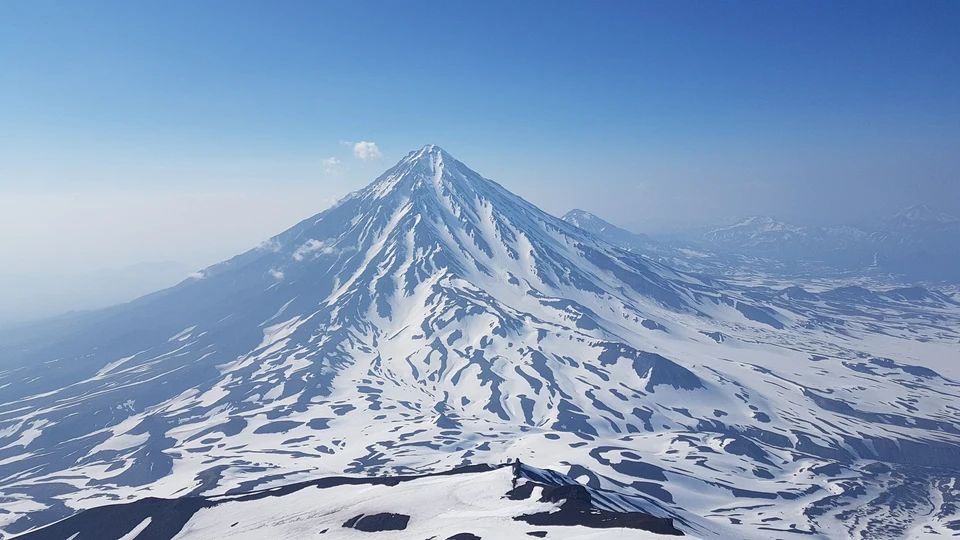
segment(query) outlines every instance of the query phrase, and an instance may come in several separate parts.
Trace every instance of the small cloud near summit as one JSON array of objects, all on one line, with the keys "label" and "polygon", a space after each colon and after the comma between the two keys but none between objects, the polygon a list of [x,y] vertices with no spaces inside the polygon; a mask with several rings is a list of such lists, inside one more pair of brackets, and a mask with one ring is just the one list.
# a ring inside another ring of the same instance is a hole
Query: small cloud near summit
[{"label": "small cloud near summit", "polygon": [[324,173],[335,176],[339,174],[337,167],[341,162],[338,158],[334,157],[329,157],[322,160],[324,167]]},{"label": "small cloud near summit", "polygon": [[365,161],[370,161],[378,159],[382,157],[382,154],[380,150],[374,142],[361,141],[354,144],[353,149],[354,156]]}]

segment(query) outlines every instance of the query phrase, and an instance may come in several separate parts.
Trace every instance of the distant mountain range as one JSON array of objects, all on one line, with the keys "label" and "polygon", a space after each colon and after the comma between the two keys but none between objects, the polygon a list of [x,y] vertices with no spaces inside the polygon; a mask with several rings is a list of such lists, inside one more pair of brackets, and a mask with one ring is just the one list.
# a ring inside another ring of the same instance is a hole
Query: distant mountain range
[{"label": "distant mountain range", "polygon": [[57,316],[71,312],[95,309],[130,301],[142,296],[174,285],[187,278],[197,267],[178,262],[164,261],[160,262],[144,262],[120,268],[74,273],[69,265],[65,265],[60,273],[22,273],[0,272],[0,326],[17,325],[47,317]]},{"label": "distant mountain range", "polygon": [[868,272],[894,274],[908,281],[939,281],[960,282],[960,219],[924,205],[914,205],[870,223],[847,226],[811,227],[796,225],[767,216],[753,216],[730,225],[699,232],[662,237],[631,233],[585,211],[577,209],[566,214],[563,219],[586,229],[606,240],[631,251],[645,252],[657,257],[669,257],[677,266],[704,265],[717,269],[731,263],[741,269],[748,258],[756,265],[766,262],[773,266],[810,272]]}]

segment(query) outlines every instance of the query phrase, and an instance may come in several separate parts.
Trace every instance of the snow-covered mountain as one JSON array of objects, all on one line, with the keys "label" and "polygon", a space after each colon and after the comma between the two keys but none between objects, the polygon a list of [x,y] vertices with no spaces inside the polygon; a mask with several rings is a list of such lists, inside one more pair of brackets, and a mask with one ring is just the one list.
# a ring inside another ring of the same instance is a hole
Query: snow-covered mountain
[{"label": "snow-covered mountain", "polygon": [[815,266],[815,271],[842,270],[860,270],[870,267],[874,262],[875,249],[866,242],[869,234],[855,227],[805,227],[778,220],[768,216],[754,216],[731,225],[710,230],[694,240],[704,249],[744,256],[793,263],[787,268],[797,268],[798,262]]},{"label": "snow-covered mountain", "polygon": [[924,204],[914,204],[900,211],[883,218],[883,221],[890,225],[908,227],[927,226],[955,228],[960,225],[960,218],[940,211],[932,208]]},{"label": "snow-covered mountain", "polygon": [[799,241],[809,236],[807,229],[776,220],[768,216],[754,216],[735,224],[711,230],[704,235],[707,241],[720,244],[733,242],[742,245],[753,245],[775,243],[794,240]]},{"label": "snow-covered mountain", "polygon": [[[703,233],[676,235],[654,238],[644,234],[636,234],[621,228],[587,211],[576,209],[564,215],[562,219],[592,233],[610,244],[664,264],[670,267],[691,273],[718,276],[729,278],[745,274],[752,277],[768,273],[797,275],[796,265],[792,265],[790,273],[785,271],[790,262],[756,255],[752,249],[723,249],[711,242],[704,241]],[[769,218],[752,218],[742,223],[709,232],[736,244],[747,243],[757,245],[763,241],[763,233],[757,229]],[[768,241],[775,242],[774,238],[768,237]]]},{"label": "snow-covered mountain", "polygon": [[561,219],[578,227],[599,236],[608,242],[629,251],[638,250],[661,250],[666,248],[645,234],[636,234],[616,226],[589,212],[577,208],[564,215]]},{"label": "snow-covered mountain", "polygon": [[885,274],[906,282],[933,281],[960,283],[960,220],[924,205],[915,205],[870,223],[819,227],[800,226],[765,216],[753,216],[722,227],[655,237],[631,233],[582,210],[574,210],[563,217],[566,221],[580,225],[614,245],[650,256],[677,268],[723,275],[739,275],[746,272],[778,274],[782,277]]},{"label": "snow-covered mountain", "polygon": [[765,217],[754,217],[737,224],[707,232],[702,238],[708,247],[746,255],[821,263],[826,267],[849,271],[861,270],[869,267],[901,276],[908,280],[943,280],[960,283],[960,220],[924,205],[914,205],[878,221],[854,226],[802,227]]},{"label": "snow-covered mountain", "polygon": [[[813,290],[739,286],[681,271],[608,243],[595,234],[545,213],[432,145],[411,153],[367,187],[256,248],[202,272],[201,277],[121,306],[0,337],[0,525],[9,535],[32,530],[85,509],[155,497],[177,500],[249,493],[333,475],[395,475],[433,473],[469,464],[498,464],[514,458],[561,473],[640,512],[673,520],[679,529],[697,538],[766,538],[800,531],[817,537],[897,538],[915,531],[950,532],[960,518],[954,483],[960,458],[960,375],[955,358],[960,336],[960,307],[950,295],[923,289],[876,291],[853,287]],[[212,525],[205,537],[226,535]]]}]

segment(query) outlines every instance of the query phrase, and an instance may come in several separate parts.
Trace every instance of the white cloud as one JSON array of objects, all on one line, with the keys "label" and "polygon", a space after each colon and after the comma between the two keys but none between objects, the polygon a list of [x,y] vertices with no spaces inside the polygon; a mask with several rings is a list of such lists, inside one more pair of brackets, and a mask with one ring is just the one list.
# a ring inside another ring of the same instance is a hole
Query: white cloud
[{"label": "white cloud", "polygon": [[380,151],[375,142],[360,141],[353,145],[353,152],[356,157],[362,160],[367,161],[378,159],[382,157],[381,151]]},{"label": "white cloud", "polygon": [[284,279],[284,275],[282,271],[274,269],[270,269],[269,271],[269,275],[275,279],[279,280],[283,280]]},{"label": "white cloud", "polygon": [[308,255],[318,252],[325,255],[334,254],[337,250],[332,246],[325,242],[313,239],[309,239],[304,244],[300,245],[294,253],[293,258],[298,261],[302,261]]},{"label": "white cloud", "polygon": [[257,245],[256,249],[263,251],[267,251],[276,252],[280,250],[282,246],[279,241],[275,238],[271,238],[264,241]]},{"label": "white cloud", "polygon": [[330,157],[322,160],[324,167],[324,173],[333,176],[339,175],[339,171],[338,167],[341,163],[339,159],[335,157]]}]

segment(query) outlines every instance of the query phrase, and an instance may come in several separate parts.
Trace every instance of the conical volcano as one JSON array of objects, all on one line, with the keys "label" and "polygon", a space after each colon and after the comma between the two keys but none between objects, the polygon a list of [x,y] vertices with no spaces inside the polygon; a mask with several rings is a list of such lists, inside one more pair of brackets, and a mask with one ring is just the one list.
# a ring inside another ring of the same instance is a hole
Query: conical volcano
[{"label": "conical volcano", "polygon": [[[498,463],[515,458],[559,471],[610,494],[608,505],[679,517],[685,529],[708,535],[728,533],[727,511],[738,497],[780,500],[800,516],[831,480],[815,471],[826,463],[850,467],[866,458],[907,466],[939,466],[960,455],[960,435],[949,410],[960,402],[952,382],[932,370],[896,358],[869,365],[870,336],[900,331],[820,294],[786,295],[759,285],[733,285],[672,270],[638,253],[624,251],[540,209],[472,170],[435,145],[413,151],[369,185],[246,253],[204,270],[198,277],[128,304],[52,323],[46,330],[20,336],[1,349],[7,359],[0,374],[0,497],[27,499],[30,504],[4,517],[7,531],[19,532],[102,502],[155,495],[165,497],[240,492],[332,474],[375,475],[435,471],[473,463]],[[944,322],[932,323],[904,306],[885,305],[928,347],[949,339]],[[768,516],[752,511],[735,519],[762,527]]]}]

